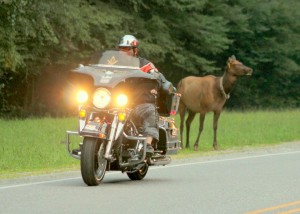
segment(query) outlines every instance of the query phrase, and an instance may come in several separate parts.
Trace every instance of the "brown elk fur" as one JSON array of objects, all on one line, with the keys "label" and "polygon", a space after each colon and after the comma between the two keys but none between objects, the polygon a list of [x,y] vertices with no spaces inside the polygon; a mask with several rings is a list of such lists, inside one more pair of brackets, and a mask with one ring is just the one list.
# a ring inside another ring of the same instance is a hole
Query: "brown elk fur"
[{"label": "brown elk fur", "polygon": [[194,118],[196,113],[200,113],[200,125],[198,133],[197,138],[194,145],[194,150],[198,150],[198,146],[200,135],[203,130],[203,126],[205,118],[205,114],[209,112],[214,112],[213,126],[214,134],[213,145],[214,149],[218,149],[217,136],[217,132],[218,120],[223,107],[226,101],[229,97],[229,93],[235,84],[238,76],[251,75],[252,73],[252,69],[244,65],[235,58],[235,56],[229,57],[225,71],[222,77],[217,77],[210,75],[202,77],[189,76],[184,78],[179,82],[177,87],[178,91],[181,95],[179,107],[179,111],[181,120],[180,125],[180,134],[181,142],[183,142],[183,132],[185,115],[185,111],[188,110],[188,117],[186,121],[186,129],[187,127],[186,136],[186,147],[189,148],[189,137],[190,127],[191,123]]}]

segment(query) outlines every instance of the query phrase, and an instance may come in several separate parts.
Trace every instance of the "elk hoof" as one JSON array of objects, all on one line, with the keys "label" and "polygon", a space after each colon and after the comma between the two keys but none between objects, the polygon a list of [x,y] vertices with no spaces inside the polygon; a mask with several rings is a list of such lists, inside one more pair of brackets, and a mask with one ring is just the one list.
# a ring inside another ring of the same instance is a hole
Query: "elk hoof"
[{"label": "elk hoof", "polygon": [[213,145],[214,150],[218,150],[219,149],[218,145]]},{"label": "elk hoof", "polygon": [[194,151],[198,151],[198,145],[195,144],[194,147]]}]

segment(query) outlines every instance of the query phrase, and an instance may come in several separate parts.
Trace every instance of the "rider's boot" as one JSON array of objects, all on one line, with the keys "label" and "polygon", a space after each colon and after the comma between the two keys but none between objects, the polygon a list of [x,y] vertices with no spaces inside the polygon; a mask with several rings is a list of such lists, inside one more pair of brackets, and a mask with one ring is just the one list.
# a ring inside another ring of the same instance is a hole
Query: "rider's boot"
[{"label": "rider's boot", "polygon": [[146,157],[151,157],[154,153],[154,148],[151,146],[153,145],[147,144],[146,151]]}]

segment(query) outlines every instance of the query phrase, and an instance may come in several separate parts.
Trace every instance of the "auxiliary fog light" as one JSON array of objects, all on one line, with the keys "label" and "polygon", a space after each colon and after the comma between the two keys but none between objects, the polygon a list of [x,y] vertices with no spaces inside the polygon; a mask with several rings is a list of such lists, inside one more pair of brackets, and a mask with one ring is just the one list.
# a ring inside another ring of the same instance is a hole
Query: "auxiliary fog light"
[{"label": "auxiliary fog light", "polygon": [[88,93],[86,91],[80,90],[79,92],[78,90],[77,97],[77,101],[80,103],[85,103],[88,99]]},{"label": "auxiliary fog light", "polygon": [[121,94],[117,96],[117,100],[115,101],[117,101],[117,105],[121,107],[123,107],[127,105],[128,101],[128,97],[124,94]]}]

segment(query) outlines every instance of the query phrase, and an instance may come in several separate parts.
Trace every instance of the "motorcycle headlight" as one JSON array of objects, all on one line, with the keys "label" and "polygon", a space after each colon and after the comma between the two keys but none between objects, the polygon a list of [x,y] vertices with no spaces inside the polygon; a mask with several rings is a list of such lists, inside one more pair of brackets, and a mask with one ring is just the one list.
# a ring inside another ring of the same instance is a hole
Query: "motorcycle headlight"
[{"label": "motorcycle headlight", "polygon": [[78,90],[77,97],[77,101],[80,103],[85,103],[88,99],[88,93],[86,91],[80,90],[79,92]]},{"label": "motorcycle headlight", "polygon": [[128,101],[128,97],[124,94],[119,94],[121,95],[118,95],[116,99],[117,103],[118,106],[123,107],[127,105]]},{"label": "motorcycle headlight", "polygon": [[108,106],[111,100],[111,94],[107,89],[103,88],[101,88],[97,89],[94,93],[93,98],[93,102],[94,106],[96,106],[98,108],[104,108]]}]

